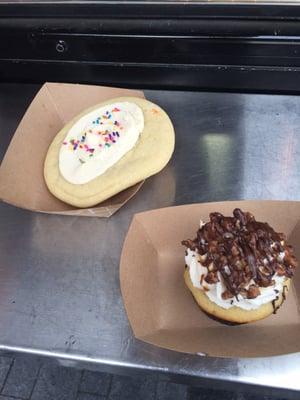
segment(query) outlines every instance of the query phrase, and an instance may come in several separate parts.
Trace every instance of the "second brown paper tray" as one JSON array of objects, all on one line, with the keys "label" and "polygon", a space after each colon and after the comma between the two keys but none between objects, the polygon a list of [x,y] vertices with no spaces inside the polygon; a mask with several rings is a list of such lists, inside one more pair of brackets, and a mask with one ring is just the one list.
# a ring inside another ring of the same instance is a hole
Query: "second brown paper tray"
[{"label": "second brown paper tray", "polygon": [[300,351],[300,272],[298,268],[286,300],[278,313],[258,322],[244,325],[229,326],[213,320],[200,310],[186,286],[183,277],[185,248],[181,244],[182,239],[195,238],[200,219],[208,221],[210,212],[216,211],[231,216],[233,209],[237,207],[253,213],[258,221],[267,221],[277,231],[286,233],[289,241],[294,247],[297,256],[300,260],[300,202],[278,201],[236,201],[234,202],[204,203],[173,207],[149,211],[135,215],[125,240],[121,258],[120,272],[121,288],[126,311],[135,336],[140,339],[164,348],[191,353],[203,353],[211,356],[228,357],[260,357],[291,353]]}]

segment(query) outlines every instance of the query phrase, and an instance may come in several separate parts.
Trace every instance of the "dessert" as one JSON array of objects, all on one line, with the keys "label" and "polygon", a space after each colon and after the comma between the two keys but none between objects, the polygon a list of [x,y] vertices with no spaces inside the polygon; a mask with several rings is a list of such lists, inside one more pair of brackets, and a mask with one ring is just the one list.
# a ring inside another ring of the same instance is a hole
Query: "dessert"
[{"label": "dessert", "polygon": [[48,188],[52,194],[64,202],[79,207],[89,207],[101,202],[127,188],[160,171],[169,160],[174,149],[174,130],[168,115],[158,106],[144,99],[131,97],[123,97],[107,101],[85,111],[70,122],[57,134],[50,146],[44,163],[44,177]]},{"label": "dessert", "polygon": [[226,217],[216,212],[210,214],[210,221],[206,223],[201,222],[195,240],[185,239],[182,243],[186,248],[184,280],[198,304],[206,313],[218,319],[234,323],[247,323],[262,319],[277,311],[285,299],[297,264],[292,247],[287,244],[284,234],[276,232],[266,223],[256,221],[251,213],[235,209],[232,217]]}]

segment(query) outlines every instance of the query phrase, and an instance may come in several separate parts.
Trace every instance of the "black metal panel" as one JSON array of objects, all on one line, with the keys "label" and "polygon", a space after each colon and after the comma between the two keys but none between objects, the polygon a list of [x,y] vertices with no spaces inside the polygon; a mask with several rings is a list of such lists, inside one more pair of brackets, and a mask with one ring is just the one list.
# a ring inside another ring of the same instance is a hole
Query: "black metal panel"
[{"label": "black metal panel", "polygon": [[52,3],[30,1],[26,3],[0,3],[0,80],[35,82],[42,82],[46,80],[98,83],[123,86],[219,90],[300,92],[299,70],[300,66],[300,7],[296,5],[243,5],[229,4],[225,5],[179,2],[122,2],[118,1],[94,2],[84,1],[71,3],[63,1]]},{"label": "black metal panel", "polygon": [[153,36],[160,35],[183,36],[206,35],[210,37],[220,36],[243,37],[259,37],[261,36],[284,37],[288,36],[295,37],[300,35],[300,26],[298,19],[290,18],[265,19],[261,18],[250,18],[246,16],[239,18],[224,18],[224,16],[217,16],[214,18],[208,18],[200,16],[192,18],[181,17],[173,18],[169,15],[164,16],[166,17],[155,18],[147,16],[143,18],[127,17],[123,16],[115,17],[100,17],[96,18],[92,17],[86,18],[81,17],[69,18],[62,16],[55,18],[34,18],[30,17],[6,18],[0,16],[0,30],[7,32],[72,33],[91,34],[100,34],[149,35]]},{"label": "black metal panel", "polygon": [[92,83],[113,86],[139,88],[161,88],[197,90],[201,89],[217,91],[270,92],[293,93],[300,92],[300,68],[248,67],[209,66],[161,65],[133,65],[67,62],[5,61],[0,61],[0,75],[4,81],[12,80],[22,82],[39,82],[43,81]]},{"label": "black metal panel", "polygon": [[151,64],[214,65],[271,66],[300,67],[300,40],[267,39],[227,38],[194,37],[142,36],[114,35],[50,34],[28,33],[21,35],[17,32],[12,33],[6,32],[6,41],[0,42],[0,49],[1,59],[71,61],[86,62],[119,63]]},{"label": "black metal panel", "polygon": [[152,17],[157,18],[169,18],[180,17],[197,18],[201,17],[212,18],[223,18],[268,19],[272,20],[277,19],[287,18],[295,20],[300,18],[300,8],[297,2],[273,4],[259,3],[233,3],[227,2],[219,4],[214,2],[198,1],[189,2],[183,1],[175,1],[129,0],[108,0],[104,1],[91,0],[80,0],[76,1],[68,0],[54,1],[44,0],[34,1],[30,0],[26,1],[2,1],[0,5],[0,17],[58,17],[66,17],[70,18],[79,17],[83,18],[98,17],[105,18],[110,17],[127,18],[131,17],[138,18]]}]

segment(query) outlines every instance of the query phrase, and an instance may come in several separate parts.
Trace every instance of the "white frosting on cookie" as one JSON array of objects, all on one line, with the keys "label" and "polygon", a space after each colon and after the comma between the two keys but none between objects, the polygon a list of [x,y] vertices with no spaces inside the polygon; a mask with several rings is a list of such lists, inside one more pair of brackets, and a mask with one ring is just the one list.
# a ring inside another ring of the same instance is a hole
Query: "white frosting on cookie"
[{"label": "white frosting on cookie", "polygon": [[134,103],[128,102],[119,102],[98,108],[85,115],[76,122],[69,130],[61,146],[59,157],[59,169],[61,174],[65,180],[73,184],[84,184],[103,174],[135,146],[144,127],[144,117],[142,109]]}]

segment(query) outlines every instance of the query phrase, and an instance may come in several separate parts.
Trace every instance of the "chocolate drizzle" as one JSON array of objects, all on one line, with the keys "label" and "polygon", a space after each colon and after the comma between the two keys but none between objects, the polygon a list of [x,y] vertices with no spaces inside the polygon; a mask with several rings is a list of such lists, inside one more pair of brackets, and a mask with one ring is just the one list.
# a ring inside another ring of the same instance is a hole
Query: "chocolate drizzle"
[{"label": "chocolate drizzle", "polygon": [[275,232],[268,224],[256,221],[253,215],[236,208],[233,212],[233,217],[226,217],[216,212],[210,214],[210,221],[201,227],[197,233],[197,237],[193,240],[185,240],[181,243],[188,248],[199,253],[200,263],[209,270],[204,280],[210,284],[218,282],[220,273],[224,282],[226,289],[221,296],[225,299],[236,297],[240,294],[245,298],[256,298],[260,293],[260,287],[266,287],[274,285],[273,275],[291,278],[297,265],[297,261],[293,253],[292,247],[286,244],[284,234]]},{"label": "chocolate drizzle", "polygon": [[288,291],[288,287],[285,285],[284,284],[282,294],[283,300],[286,300],[286,292]]},{"label": "chocolate drizzle", "polygon": [[273,313],[274,314],[276,314],[278,309],[281,307],[279,306],[276,307],[276,301],[277,301],[279,297],[277,296],[273,301],[272,299]]}]

